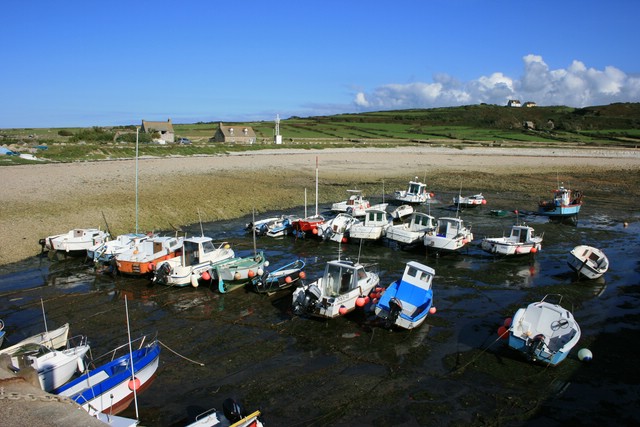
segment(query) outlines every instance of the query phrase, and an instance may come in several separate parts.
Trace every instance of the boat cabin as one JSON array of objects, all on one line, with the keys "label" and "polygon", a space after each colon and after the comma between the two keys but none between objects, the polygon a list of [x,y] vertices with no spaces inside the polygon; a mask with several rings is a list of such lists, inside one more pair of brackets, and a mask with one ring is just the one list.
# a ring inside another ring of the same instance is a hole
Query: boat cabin
[{"label": "boat cabin", "polygon": [[524,243],[532,240],[533,236],[533,228],[526,226],[513,226],[511,232],[509,240],[520,243]]},{"label": "boat cabin", "polygon": [[367,282],[367,274],[362,265],[355,265],[349,261],[331,261],[327,263],[323,277],[323,287],[322,291],[325,296],[338,296],[355,289],[359,286],[361,281]]},{"label": "boat cabin", "polygon": [[437,220],[436,235],[440,237],[453,238],[457,236],[461,232],[464,227],[461,219],[455,218],[444,217]]}]

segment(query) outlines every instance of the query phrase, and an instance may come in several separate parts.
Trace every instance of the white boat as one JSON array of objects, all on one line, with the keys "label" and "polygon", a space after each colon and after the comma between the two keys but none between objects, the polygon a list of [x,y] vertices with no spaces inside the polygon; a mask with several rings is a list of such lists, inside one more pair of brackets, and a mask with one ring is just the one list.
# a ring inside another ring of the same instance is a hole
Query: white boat
[{"label": "white boat", "polygon": [[260,419],[260,410],[247,415],[241,405],[229,398],[223,402],[223,411],[219,411],[213,408],[197,416],[194,422],[186,426],[188,427],[262,427],[264,425]]},{"label": "white boat", "polygon": [[454,197],[453,204],[461,208],[471,208],[481,206],[487,204],[486,200],[481,193],[473,195],[469,196],[464,196],[459,195]]},{"label": "white boat", "polygon": [[421,204],[425,203],[430,200],[434,196],[428,192],[427,193],[426,184],[419,181],[417,176],[413,181],[409,181],[408,190],[400,190],[396,191],[394,195],[396,200],[402,203],[415,204]]},{"label": "white boat", "polygon": [[43,390],[49,392],[61,386],[70,380],[77,371],[82,372],[84,369],[84,357],[90,349],[86,342],[86,337],[81,337],[79,345],[63,350],[53,350],[41,344],[28,343],[14,349],[9,354],[13,367],[21,370],[30,367],[37,371],[40,384]]},{"label": "white boat", "polygon": [[152,281],[165,285],[180,287],[190,285],[198,288],[200,280],[212,280],[212,267],[221,262],[232,258],[236,255],[228,243],[224,242],[216,246],[213,242],[212,238],[204,236],[183,238],[183,246],[180,255],[157,263],[153,273]]},{"label": "white boat", "polygon": [[381,296],[374,308],[375,314],[386,322],[388,326],[394,325],[406,329],[412,329],[421,325],[426,318],[432,306],[433,298],[432,282],[435,272],[432,268],[414,261],[410,261],[406,265],[402,278],[391,283]]},{"label": "white boat", "polygon": [[347,200],[332,204],[331,211],[339,213],[346,213],[354,217],[359,217],[364,216],[367,209],[372,208],[385,210],[388,205],[387,203],[383,203],[374,205],[371,205],[369,200],[364,199],[361,190],[346,190],[350,195]]},{"label": "white boat", "polygon": [[279,221],[281,221],[284,216],[272,216],[274,217],[269,217],[257,220],[251,222],[246,225],[246,230],[251,232],[255,232],[257,236],[258,235],[265,235],[270,228]]},{"label": "white boat", "polygon": [[437,225],[435,229],[427,232],[424,236],[423,243],[428,250],[441,251],[457,251],[465,246],[473,240],[473,235],[470,228],[465,226],[463,220],[459,218],[447,217],[443,217],[437,219]]},{"label": "white boat", "polygon": [[392,220],[396,220],[400,221],[405,217],[411,215],[414,211],[414,209],[412,205],[404,204],[397,207],[391,212],[391,217],[394,219]]},{"label": "white boat", "polygon": [[111,360],[80,376],[54,391],[55,394],[69,397],[81,406],[91,415],[95,416],[101,412],[115,415],[126,409],[134,398],[134,390],[138,395],[150,385],[154,377],[159,364],[160,346],[159,341],[155,341],[150,344],[114,359],[112,358],[119,350],[128,349],[129,343],[121,346],[94,361],[108,356]]},{"label": "white boat", "polygon": [[293,292],[292,301],[293,312],[297,315],[309,314],[309,315],[327,318],[334,318],[354,310],[359,299],[367,297],[373,288],[379,284],[379,277],[377,273],[366,270],[364,265],[345,260],[337,260],[327,262],[323,276],[310,284],[297,287]]},{"label": "white boat", "polygon": [[115,256],[139,244],[151,236],[147,234],[137,233],[126,233],[128,234],[119,235],[114,239],[101,242],[87,249],[87,257],[96,264],[102,264],[107,265],[113,260]]},{"label": "white boat", "polygon": [[182,249],[183,241],[183,237],[157,236],[141,241],[130,248],[116,255],[115,259],[118,272],[129,275],[140,276],[153,273],[157,263],[178,256]]},{"label": "white boat", "polygon": [[378,240],[385,235],[387,228],[393,224],[386,210],[371,208],[366,210],[365,216],[362,220],[358,220],[353,223],[349,229],[349,237],[353,239]]},{"label": "white boat", "polygon": [[481,248],[485,251],[493,254],[502,255],[521,255],[530,253],[534,254],[541,250],[541,244],[544,236],[535,236],[533,227],[525,225],[513,225],[509,237],[484,238],[481,243]]},{"label": "white boat", "polygon": [[508,329],[509,333],[508,342],[509,347],[523,353],[529,360],[542,362],[551,365],[556,365],[566,358],[569,352],[578,342],[581,335],[581,331],[571,312],[559,305],[563,297],[559,296],[558,304],[553,304],[546,301],[547,295],[539,302],[530,303],[526,308],[521,308],[517,310]]},{"label": "white boat", "polygon": [[53,251],[59,251],[71,254],[86,254],[86,251],[93,246],[106,241],[109,237],[108,233],[97,228],[78,228],[68,231],[67,233],[49,236],[43,239],[40,239],[40,243],[44,250]]},{"label": "white boat", "polygon": [[301,219],[296,215],[283,215],[279,220],[269,225],[267,230],[265,234],[270,237],[281,237],[287,235],[291,233],[293,229],[293,224]]},{"label": "white boat", "polygon": [[8,354],[14,351],[18,348],[27,344],[38,344],[43,345],[51,349],[58,349],[66,346],[68,340],[69,328],[69,324],[67,323],[60,327],[51,331],[47,331],[34,335],[23,340],[14,345],[0,350],[0,354]]},{"label": "white boat", "polygon": [[567,262],[570,268],[577,273],[579,277],[584,277],[588,279],[596,279],[602,276],[609,268],[609,261],[604,252],[597,248],[585,245],[577,245],[570,253],[567,259]]},{"label": "white boat", "polygon": [[432,216],[422,212],[415,212],[410,215],[409,221],[401,224],[393,225],[387,228],[385,237],[390,240],[392,240],[404,245],[412,245],[421,241],[426,233],[435,229],[437,224],[436,219]]},{"label": "white boat", "polygon": [[345,213],[340,213],[335,217],[326,221],[318,226],[318,236],[324,240],[329,240],[337,242],[343,242],[343,240],[347,238],[348,233],[352,225],[356,220],[352,215]]}]

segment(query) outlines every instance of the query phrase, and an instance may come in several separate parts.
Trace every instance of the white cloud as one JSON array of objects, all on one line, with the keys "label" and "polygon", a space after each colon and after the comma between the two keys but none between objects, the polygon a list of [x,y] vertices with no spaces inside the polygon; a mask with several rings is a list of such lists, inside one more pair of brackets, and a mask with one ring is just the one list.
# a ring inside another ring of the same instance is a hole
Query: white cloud
[{"label": "white cloud", "polygon": [[361,92],[356,93],[353,101],[357,109],[363,111],[391,109],[426,108],[484,103],[503,105],[510,99],[535,102],[539,105],[564,105],[576,107],[608,104],[614,102],[640,102],[640,77],[632,76],[613,66],[608,66],[601,70],[587,67],[583,62],[575,60],[565,69],[550,69],[541,56],[530,54],[522,58],[524,66],[523,74],[517,79],[498,72],[463,83],[446,74],[438,74],[433,77],[433,82],[415,82],[407,84],[392,83],[378,87],[369,93]]}]

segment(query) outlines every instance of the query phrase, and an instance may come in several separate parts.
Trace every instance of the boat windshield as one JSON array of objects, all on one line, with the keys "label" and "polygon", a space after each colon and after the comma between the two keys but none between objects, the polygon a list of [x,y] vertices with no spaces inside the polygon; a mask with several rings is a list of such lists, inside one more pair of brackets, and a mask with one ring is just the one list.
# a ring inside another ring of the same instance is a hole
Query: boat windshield
[{"label": "boat windshield", "polygon": [[354,268],[351,266],[340,264],[328,264],[324,276],[325,287],[324,291],[325,295],[335,296],[347,292],[355,287],[355,283],[353,279]]}]

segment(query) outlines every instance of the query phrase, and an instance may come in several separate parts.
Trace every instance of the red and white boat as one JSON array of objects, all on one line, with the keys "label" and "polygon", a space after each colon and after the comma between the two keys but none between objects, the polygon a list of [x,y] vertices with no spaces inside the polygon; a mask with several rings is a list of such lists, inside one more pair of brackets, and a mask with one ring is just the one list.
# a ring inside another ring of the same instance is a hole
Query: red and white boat
[{"label": "red and white boat", "polygon": [[154,271],[155,267],[159,262],[179,256],[183,247],[183,237],[178,237],[158,236],[140,242],[129,249],[115,256],[116,265],[119,272],[123,274],[138,276],[150,274]]},{"label": "red and white boat", "polygon": [[305,237],[307,233],[318,235],[318,225],[325,223],[325,218],[318,213],[318,158],[316,157],[315,203],[315,214],[311,216],[307,216],[306,211],[306,189],[305,192],[305,218],[298,219],[297,221],[293,222],[293,234],[297,237]]}]

